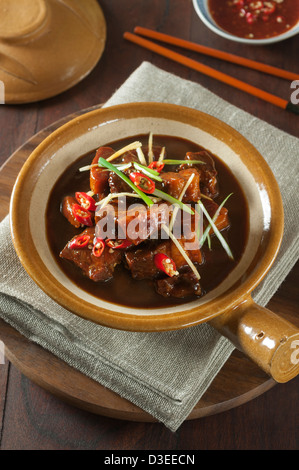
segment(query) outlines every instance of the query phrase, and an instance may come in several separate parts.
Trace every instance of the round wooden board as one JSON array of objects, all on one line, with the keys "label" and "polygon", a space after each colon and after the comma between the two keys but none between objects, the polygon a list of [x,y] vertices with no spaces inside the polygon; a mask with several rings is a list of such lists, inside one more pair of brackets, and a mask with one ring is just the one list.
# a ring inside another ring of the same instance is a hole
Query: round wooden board
[{"label": "round wooden board", "polygon": [[[0,339],[5,343],[5,353],[8,360],[21,372],[32,381],[70,404],[93,413],[119,419],[132,421],[151,422],[156,421],[153,417],[125,399],[82,374],[39,346],[29,341],[4,321],[0,320]],[[212,383],[202,398],[194,408],[188,418],[190,420],[219,413],[243,404],[260,395],[274,386],[275,382],[239,351],[235,350]],[[97,106],[68,116],[36,134],[12,155],[0,169],[0,185],[1,189],[0,198],[0,221],[8,214],[11,192],[19,171],[33,149],[48,135],[58,127],[78,115],[99,107]]]}]

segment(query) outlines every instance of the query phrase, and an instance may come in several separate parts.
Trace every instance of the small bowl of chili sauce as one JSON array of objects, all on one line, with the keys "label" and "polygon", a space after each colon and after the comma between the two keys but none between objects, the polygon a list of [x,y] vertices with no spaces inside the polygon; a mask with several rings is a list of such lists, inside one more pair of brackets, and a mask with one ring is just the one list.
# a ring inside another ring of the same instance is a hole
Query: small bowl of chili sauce
[{"label": "small bowl of chili sauce", "polygon": [[299,33],[299,0],[273,0],[269,1],[257,0],[193,0],[194,7],[198,15],[201,19],[212,31],[225,38],[239,42],[254,44],[265,44],[277,42],[293,36]]}]

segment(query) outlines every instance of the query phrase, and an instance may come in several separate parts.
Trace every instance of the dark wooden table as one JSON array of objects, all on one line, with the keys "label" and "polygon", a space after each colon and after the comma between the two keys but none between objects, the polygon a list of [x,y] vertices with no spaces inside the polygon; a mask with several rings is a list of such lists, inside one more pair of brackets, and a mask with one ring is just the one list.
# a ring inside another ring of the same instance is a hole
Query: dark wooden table
[{"label": "dark wooden table", "polygon": [[[16,367],[6,361],[5,365],[0,365],[0,450],[73,450],[164,450],[176,452],[186,450],[234,449],[267,450],[282,449],[289,450],[298,449],[298,425],[299,377],[286,384],[276,385],[264,394],[247,403],[220,414],[185,422],[175,434],[159,423],[143,423],[122,421],[91,414],[68,405],[33,383],[18,371]],[[4,163],[14,151],[41,129],[69,114],[106,101],[144,59],[163,69],[199,83],[235,105],[279,128],[299,137],[298,116],[286,112],[209,78],[153,54],[123,40],[123,31],[132,31],[135,25],[144,26],[257,60],[298,73],[298,36],[275,45],[255,47],[230,42],[215,35],[202,24],[193,9],[191,0],[99,0],[106,18],[108,29],[106,49],[96,68],[86,79],[72,89],[57,97],[34,104],[15,106],[0,106],[0,164]],[[291,91],[290,82],[202,56],[198,60],[286,99],[290,98]],[[298,307],[298,267],[294,267],[272,302],[282,311],[296,312]],[[196,58],[195,53],[188,53],[189,57]]]}]

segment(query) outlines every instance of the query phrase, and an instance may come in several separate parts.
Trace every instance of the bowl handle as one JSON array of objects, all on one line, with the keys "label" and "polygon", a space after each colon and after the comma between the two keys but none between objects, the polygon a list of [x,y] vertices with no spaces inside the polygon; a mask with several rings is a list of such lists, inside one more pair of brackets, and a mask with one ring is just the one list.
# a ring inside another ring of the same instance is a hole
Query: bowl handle
[{"label": "bowl handle", "polygon": [[235,346],[253,361],[277,382],[284,383],[290,380],[299,374],[299,329],[294,325],[274,313],[268,309],[257,305],[250,297],[231,311],[218,316],[211,320],[209,323],[232,342]]}]

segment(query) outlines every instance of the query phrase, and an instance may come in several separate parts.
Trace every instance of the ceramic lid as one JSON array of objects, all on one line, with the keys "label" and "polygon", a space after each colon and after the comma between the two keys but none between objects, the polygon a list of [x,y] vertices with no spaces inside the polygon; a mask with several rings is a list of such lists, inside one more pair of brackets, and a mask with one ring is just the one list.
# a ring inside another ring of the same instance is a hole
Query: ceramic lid
[{"label": "ceramic lid", "polygon": [[96,0],[84,0],[83,5],[81,0],[0,0],[0,79],[4,85],[6,104],[17,104],[38,101],[54,96],[70,88],[83,79],[97,64],[104,50],[106,38],[106,23],[102,10]]},{"label": "ceramic lid", "polygon": [[3,39],[13,39],[28,35],[41,27],[47,16],[47,3],[43,0],[22,0],[23,9],[20,9],[20,0],[1,0],[0,3],[1,12],[0,21],[0,37]]}]

